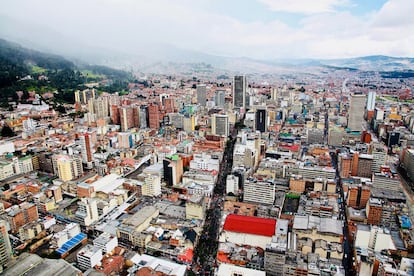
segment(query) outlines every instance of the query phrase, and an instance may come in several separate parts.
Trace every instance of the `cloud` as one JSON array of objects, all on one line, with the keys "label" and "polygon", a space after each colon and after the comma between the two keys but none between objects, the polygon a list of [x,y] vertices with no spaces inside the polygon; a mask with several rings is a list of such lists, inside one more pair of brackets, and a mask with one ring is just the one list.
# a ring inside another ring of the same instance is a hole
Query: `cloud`
[{"label": "cloud", "polygon": [[330,12],[334,12],[337,7],[349,6],[350,2],[346,0],[258,0],[263,4],[273,11],[280,12],[296,13],[305,14],[310,14]]},{"label": "cloud", "polygon": [[[26,0],[14,0],[7,3],[0,13],[16,18],[30,25],[40,25],[70,37],[67,44],[77,42],[91,46],[132,53],[138,52],[142,49],[154,48],[161,44],[213,54],[232,56],[244,56],[265,59],[271,59],[283,57],[312,58],[331,58],[378,54],[414,56],[414,17],[409,16],[414,7],[414,0],[389,0],[381,9],[362,15],[354,15],[350,9],[343,8],[351,2],[342,0],[298,0],[294,1],[280,0],[259,0],[277,11],[295,11],[303,13],[302,19],[293,26],[277,17],[264,19],[259,15],[248,21],[223,12],[220,5],[221,1],[201,0],[197,1],[183,0],[170,1],[166,0],[145,1],[141,0],[73,0],[69,1],[41,0],[36,1]],[[28,17],[21,12],[23,6],[35,16]],[[42,40],[43,31],[39,27],[38,39]]]}]

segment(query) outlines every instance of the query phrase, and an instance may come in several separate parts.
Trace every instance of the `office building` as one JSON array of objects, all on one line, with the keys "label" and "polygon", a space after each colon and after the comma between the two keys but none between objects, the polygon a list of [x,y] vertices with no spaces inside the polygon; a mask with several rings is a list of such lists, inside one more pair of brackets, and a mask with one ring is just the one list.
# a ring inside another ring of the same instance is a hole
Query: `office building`
[{"label": "office building", "polygon": [[0,220],[0,265],[3,266],[7,265],[12,255],[12,249],[9,236],[7,229],[6,221],[2,220]]},{"label": "office building", "polygon": [[379,143],[372,143],[371,148],[372,149],[371,151],[373,158],[372,167],[372,171],[373,173],[377,173],[380,172],[381,166],[383,166],[386,164],[387,160],[387,149],[383,144]]},{"label": "office building", "polygon": [[81,149],[81,155],[83,164],[87,164],[87,167],[89,167],[88,165],[92,163],[92,151],[93,147],[92,142],[92,138],[90,133],[82,133],[79,138],[80,145]]},{"label": "office building", "polygon": [[78,208],[75,214],[76,218],[76,219],[81,225],[88,226],[97,221],[99,217],[98,211],[97,202],[94,198],[81,198],[81,199],[78,203]]},{"label": "office building", "polygon": [[354,93],[356,94],[351,94],[350,99],[350,104],[348,112],[348,119],[347,128],[351,131],[362,131],[363,129],[362,123],[364,122],[364,112],[366,104],[366,95],[360,94],[358,94]]},{"label": "office building", "polygon": [[264,132],[268,131],[267,130],[267,114],[266,109],[260,109],[256,110],[256,116],[255,120],[256,126],[255,126],[257,131]]},{"label": "office building", "polygon": [[244,184],[244,195],[243,200],[247,202],[250,202],[264,204],[268,204],[270,205],[274,203],[276,192],[275,188],[275,184],[270,182],[255,181],[251,180],[246,180]]},{"label": "office building", "polygon": [[197,97],[197,103],[202,106],[206,106],[206,94],[207,92],[206,85],[202,84],[198,84],[196,89]]},{"label": "office building", "polygon": [[221,107],[222,109],[225,105],[225,97],[226,91],[222,90],[219,90],[215,91],[215,98],[214,96],[215,106],[217,107]]},{"label": "office building", "polygon": [[118,125],[119,123],[120,125],[120,113],[118,105],[111,105],[110,108],[110,115],[112,124]]},{"label": "office building", "polygon": [[375,107],[376,92],[372,91],[371,90],[368,94],[366,109],[368,111],[374,111]]},{"label": "office building", "polygon": [[134,110],[132,106],[124,106],[120,108],[119,109],[119,114],[121,129],[121,131],[127,131],[131,128],[134,127],[134,121],[135,123],[134,116]]},{"label": "office building", "polygon": [[61,154],[63,155],[53,155],[52,160],[54,172],[62,181],[69,181],[75,179],[79,177],[83,174],[82,160],[81,158],[77,156],[73,156],[65,155]]},{"label": "office building", "polygon": [[246,102],[247,90],[247,86],[246,77],[244,76],[235,76],[233,80],[233,91],[232,95],[233,99],[233,107],[235,108],[239,108],[246,109],[248,103]]},{"label": "office building", "polygon": [[183,175],[183,161],[177,154],[170,156],[166,157],[163,161],[163,166],[164,180],[167,184],[168,186],[172,186],[176,185],[181,182],[181,179]]},{"label": "office building", "polygon": [[228,115],[217,114],[213,114],[213,115],[211,118],[211,131],[213,135],[225,136],[226,138],[229,134],[229,120]]}]

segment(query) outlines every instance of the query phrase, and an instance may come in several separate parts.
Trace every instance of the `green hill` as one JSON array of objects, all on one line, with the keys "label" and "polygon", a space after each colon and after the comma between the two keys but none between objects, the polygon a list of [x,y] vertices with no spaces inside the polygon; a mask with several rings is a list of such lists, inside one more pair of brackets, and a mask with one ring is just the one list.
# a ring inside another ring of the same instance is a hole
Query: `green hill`
[{"label": "green hill", "polygon": [[5,105],[9,101],[17,101],[16,91],[24,91],[23,102],[28,94],[27,92],[33,90],[41,93],[51,91],[59,91],[54,95],[57,101],[70,103],[74,101],[73,91],[85,88],[85,83],[90,82],[95,82],[107,79],[111,80],[110,85],[104,88],[106,91],[111,92],[126,89],[128,81],[131,80],[131,75],[126,72],[102,66],[88,65],[76,65],[72,62],[62,57],[25,48],[17,44],[0,39],[0,101]]}]

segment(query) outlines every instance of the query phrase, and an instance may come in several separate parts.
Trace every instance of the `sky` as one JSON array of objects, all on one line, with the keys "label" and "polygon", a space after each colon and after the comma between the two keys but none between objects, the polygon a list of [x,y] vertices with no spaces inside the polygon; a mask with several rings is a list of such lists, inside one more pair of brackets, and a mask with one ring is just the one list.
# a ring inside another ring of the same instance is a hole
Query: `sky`
[{"label": "sky", "polygon": [[[151,47],[155,45],[170,45],[183,49],[223,56],[248,57],[259,59],[302,58],[343,58],[370,55],[414,56],[414,0],[408,0],[58,0],[0,0],[0,18],[8,18],[29,26],[14,32],[15,35],[26,36],[33,40],[53,40],[54,34],[61,43],[78,43],[82,45],[132,53],[141,47]],[[0,23],[0,37],[4,30]]]}]

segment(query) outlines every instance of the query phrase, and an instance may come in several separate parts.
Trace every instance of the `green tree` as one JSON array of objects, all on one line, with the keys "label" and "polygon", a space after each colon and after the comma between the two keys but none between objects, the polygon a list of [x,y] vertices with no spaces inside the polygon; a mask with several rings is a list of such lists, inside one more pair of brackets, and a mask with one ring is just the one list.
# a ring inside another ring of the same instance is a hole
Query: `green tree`
[{"label": "green tree", "polygon": [[1,136],[4,137],[12,137],[16,135],[12,129],[11,127],[6,124],[5,124],[2,129],[1,132]]}]

